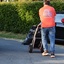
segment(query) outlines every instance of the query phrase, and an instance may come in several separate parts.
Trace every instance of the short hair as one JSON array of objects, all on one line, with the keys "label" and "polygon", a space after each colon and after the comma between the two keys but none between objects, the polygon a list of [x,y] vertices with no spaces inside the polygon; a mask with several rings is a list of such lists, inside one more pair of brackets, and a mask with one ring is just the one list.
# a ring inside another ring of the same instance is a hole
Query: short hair
[{"label": "short hair", "polygon": [[44,3],[48,5],[50,5],[50,0],[44,0]]}]

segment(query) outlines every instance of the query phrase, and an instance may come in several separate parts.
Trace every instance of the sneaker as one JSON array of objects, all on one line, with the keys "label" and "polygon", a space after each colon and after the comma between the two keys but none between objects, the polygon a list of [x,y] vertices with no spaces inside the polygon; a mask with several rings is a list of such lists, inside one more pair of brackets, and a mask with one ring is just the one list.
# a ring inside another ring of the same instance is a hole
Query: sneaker
[{"label": "sneaker", "polygon": [[48,56],[50,54],[46,51],[45,51],[41,54],[44,56]]},{"label": "sneaker", "polygon": [[51,58],[55,58],[54,52],[52,55],[51,53]]}]

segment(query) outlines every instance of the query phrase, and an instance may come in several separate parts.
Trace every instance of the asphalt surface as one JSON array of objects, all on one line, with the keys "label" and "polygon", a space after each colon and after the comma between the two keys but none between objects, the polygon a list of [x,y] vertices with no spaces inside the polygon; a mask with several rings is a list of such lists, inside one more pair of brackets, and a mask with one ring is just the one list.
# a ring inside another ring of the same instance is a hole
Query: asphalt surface
[{"label": "asphalt surface", "polygon": [[22,46],[21,41],[14,40],[4,39],[0,38],[0,64],[64,64],[64,46],[60,45],[56,45],[56,49],[55,47],[56,51],[56,57],[54,58],[50,58],[50,56],[42,56],[39,49],[36,50],[35,48],[33,51],[33,53],[29,53],[29,51],[28,53],[29,49],[27,45],[23,45]]}]

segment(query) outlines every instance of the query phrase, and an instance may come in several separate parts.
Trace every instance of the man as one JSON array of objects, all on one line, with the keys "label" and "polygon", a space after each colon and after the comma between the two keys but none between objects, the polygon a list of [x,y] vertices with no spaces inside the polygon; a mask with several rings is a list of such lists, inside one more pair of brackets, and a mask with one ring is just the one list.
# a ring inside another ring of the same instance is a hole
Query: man
[{"label": "man", "polygon": [[55,9],[51,6],[50,5],[50,0],[45,0],[44,2],[44,6],[43,7],[39,9],[39,15],[41,22],[41,30],[42,42],[44,50],[45,51],[41,54],[44,56],[45,56],[49,55],[48,50],[48,46],[47,43],[48,45],[47,38],[48,35],[50,42],[50,49],[51,57],[54,58],[55,56],[55,19],[56,13]]}]

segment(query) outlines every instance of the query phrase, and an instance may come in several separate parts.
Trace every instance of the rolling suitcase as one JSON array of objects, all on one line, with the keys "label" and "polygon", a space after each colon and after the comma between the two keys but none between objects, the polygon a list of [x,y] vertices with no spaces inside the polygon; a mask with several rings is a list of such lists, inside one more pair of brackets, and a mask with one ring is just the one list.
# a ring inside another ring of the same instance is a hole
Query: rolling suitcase
[{"label": "rolling suitcase", "polygon": [[29,45],[29,53],[32,53],[33,49],[37,49],[35,48],[40,49],[41,53],[43,52],[43,46],[41,40],[41,35],[39,38],[38,33],[38,29],[41,27],[37,26],[34,33],[32,41]]}]

